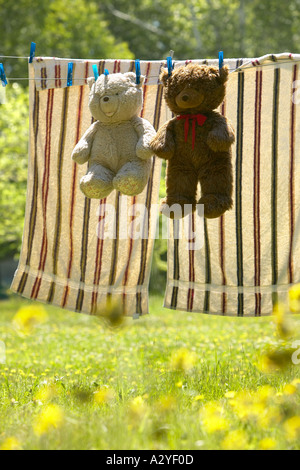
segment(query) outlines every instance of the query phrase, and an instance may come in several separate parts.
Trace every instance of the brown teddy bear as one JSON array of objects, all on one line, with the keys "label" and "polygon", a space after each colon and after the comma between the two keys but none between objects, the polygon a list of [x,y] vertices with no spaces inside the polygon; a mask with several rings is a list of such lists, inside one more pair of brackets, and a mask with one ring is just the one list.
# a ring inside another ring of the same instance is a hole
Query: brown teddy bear
[{"label": "brown teddy bear", "polygon": [[164,69],[159,77],[165,88],[164,95],[167,105],[175,116],[161,127],[150,143],[151,150],[159,157],[168,160],[166,184],[167,190],[167,197],[162,203],[161,212],[172,218],[177,218],[176,211],[170,213],[170,207],[179,203],[181,217],[185,215],[184,206],[189,205],[195,210],[197,202],[197,188],[200,181],[202,195],[198,203],[204,205],[204,216],[208,218],[216,218],[232,207],[232,195],[233,181],[231,155],[231,146],[235,139],[233,130],[226,118],[214,110],[224,101],[225,91],[225,84],[228,78],[229,71],[227,66],[223,66],[220,70],[213,66],[191,64],[175,68],[169,77],[168,70]]}]

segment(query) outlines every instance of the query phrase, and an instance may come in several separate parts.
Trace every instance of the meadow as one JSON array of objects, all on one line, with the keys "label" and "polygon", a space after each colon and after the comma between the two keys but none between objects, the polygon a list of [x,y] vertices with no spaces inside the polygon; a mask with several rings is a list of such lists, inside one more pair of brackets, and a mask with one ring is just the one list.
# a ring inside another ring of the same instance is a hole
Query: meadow
[{"label": "meadow", "polygon": [[0,302],[0,339],[6,346],[6,362],[0,365],[0,450],[61,449],[157,450],[248,449],[300,449],[300,367],[291,362],[294,341],[300,338],[300,316],[286,314],[279,309],[276,316],[265,318],[226,318],[170,311],[162,308],[163,299],[159,296],[151,296],[150,306],[151,314],[137,320],[101,319],[64,311],[57,308],[27,301],[16,296]]}]

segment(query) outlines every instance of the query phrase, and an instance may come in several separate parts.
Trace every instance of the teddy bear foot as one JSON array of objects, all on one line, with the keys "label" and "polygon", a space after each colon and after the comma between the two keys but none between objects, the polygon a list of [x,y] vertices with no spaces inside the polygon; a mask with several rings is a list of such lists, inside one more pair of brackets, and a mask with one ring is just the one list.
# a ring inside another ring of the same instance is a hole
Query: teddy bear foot
[{"label": "teddy bear foot", "polygon": [[196,205],[195,203],[189,202],[185,200],[186,201],[178,201],[166,199],[165,199],[161,201],[160,208],[160,213],[171,219],[178,220],[183,218],[195,211]]},{"label": "teddy bear foot", "polygon": [[89,174],[88,174],[82,178],[80,182],[80,188],[83,193],[87,198],[94,199],[103,199],[107,197],[114,189],[112,183],[103,181],[103,180],[93,177]]},{"label": "teddy bear foot", "polygon": [[227,210],[231,209],[232,205],[232,201],[231,197],[219,194],[207,194],[209,195],[202,196],[200,200],[199,199],[199,204],[204,204],[204,218],[217,218],[223,215]]},{"label": "teddy bear foot", "polygon": [[116,176],[113,181],[113,185],[114,189],[120,192],[124,195],[129,196],[135,196],[139,194],[143,191],[145,186],[145,182],[138,179],[137,177],[133,176],[125,176],[127,177],[121,176],[122,177]]}]

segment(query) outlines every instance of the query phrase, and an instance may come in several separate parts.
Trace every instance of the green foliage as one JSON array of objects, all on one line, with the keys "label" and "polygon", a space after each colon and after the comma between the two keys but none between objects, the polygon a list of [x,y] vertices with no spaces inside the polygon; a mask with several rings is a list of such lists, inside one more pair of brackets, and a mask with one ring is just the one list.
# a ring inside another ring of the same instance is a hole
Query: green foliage
[{"label": "green foliage", "polygon": [[[133,57],[126,44],[122,39],[117,42],[110,32],[102,16],[98,11],[97,3],[85,0],[53,0],[49,4],[49,9],[44,20],[42,33],[44,36],[45,46],[50,49],[51,55],[62,57],[72,56],[76,58],[104,58],[117,57],[121,59]],[[48,50],[44,52],[48,54]]]},{"label": "green foliage", "polygon": [[[97,2],[86,0],[50,0],[46,2],[39,0],[20,0],[16,2],[8,2],[4,0],[0,0],[0,26],[1,36],[0,55],[28,56],[32,40],[37,43],[36,55],[51,57],[90,58],[108,58],[112,57],[129,58],[133,57],[125,41],[120,38],[116,39],[112,35],[102,14],[98,10]],[[27,77],[27,60],[15,61],[6,60],[4,64],[8,75],[12,77]]]},{"label": "green foliage", "polygon": [[247,7],[246,11],[247,17],[247,34],[245,38],[245,47],[248,54],[254,57],[260,55],[272,52],[289,52],[300,53],[300,0],[290,0],[287,2],[283,2],[276,0],[254,0],[250,2],[247,1]]},{"label": "green foliage", "polygon": [[0,260],[13,255],[19,251],[22,237],[25,204],[27,173],[28,147],[28,93],[21,88],[18,84],[6,87],[6,103],[0,106],[0,218]]},{"label": "green foliage", "polygon": [[[163,450],[219,449],[224,446],[224,439],[229,440],[229,445],[253,449],[259,448],[263,439],[269,438],[276,449],[299,449],[300,415],[300,370],[290,362],[289,368],[281,373],[263,374],[256,365],[268,343],[275,347],[278,341],[274,336],[275,328],[270,318],[228,318],[177,312],[161,308],[162,297],[150,298],[150,315],[134,321],[130,319],[123,327],[112,331],[96,318],[78,314],[47,306],[48,322],[44,323],[45,313],[40,304],[28,302],[13,296],[9,301],[0,303],[1,317],[0,338],[6,345],[6,364],[0,364],[0,449],[9,443],[8,438],[14,438],[24,450],[73,450],[112,449],[133,450],[148,449]],[[44,418],[45,435],[35,434],[37,422],[50,405],[65,415],[62,423],[59,414],[54,412],[49,424]],[[31,332],[16,328],[16,313],[20,307],[18,319],[24,319]],[[233,440],[235,430],[245,433],[245,438]],[[297,315],[296,322],[298,328],[300,319]],[[245,394],[251,390],[251,397]]]},{"label": "green foliage", "polygon": [[116,37],[120,37],[128,43],[135,56],[144,59],[153,59],[160,60],[166,57],[171,48],[175,51],[175,59],[190,59],[216,57],[219,50],[224,50],[225,57],[247,57],[260,56],[265,54],[288,51],[296,53],[300,51],[299,41],[300,9],[300,0],[291,0],[286,3],[279,0],[267,0],[262,2],[258,0],[191,0],[185,3],[178,0],[130,0],[115,0],[112,8],[110,0],[104,0],[99,6],[109,24],[110,30]]},{"label": "green foliage", "polygon": [[151,268],[150,289],[151,293],[164,293],[167,280],[167,240],[156,239],[155,243],[152,266]]}]

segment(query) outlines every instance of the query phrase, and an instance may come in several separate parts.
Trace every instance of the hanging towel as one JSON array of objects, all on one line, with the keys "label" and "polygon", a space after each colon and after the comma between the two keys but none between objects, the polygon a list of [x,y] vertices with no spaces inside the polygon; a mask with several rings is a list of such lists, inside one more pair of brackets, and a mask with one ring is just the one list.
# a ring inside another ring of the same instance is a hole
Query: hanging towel
[{"label": "hanging towel", "polygon": [[[195,215],[188,220],[191,228],[190,235],[179,238],[184,221],[170,221],[170,238],[168,244],[168,280],[165,301],[165,306],[172,309],[224,315],[255,316],[270,314],[275,302],[287,300],[287,292],[291,285],[300,282],[300,86],[300,55],[286,54],[270,55],[257,59],[246,59],[237,61],[238,71],[229,75],[226,98],[220,110],[231,121],[236,132],[236,142],[233,148],[234,190],[234,208],[220,218],[204,220]],[[193,231],[203,224],[203,248],[190,251],[188,241],[193,238]]]},{"label": "hanging towel", "polygon": [[[299,55],[282,54],[265,56],[259,59],[224,59],[232,73],[238,66],[242,70],[230,75],[226,100],[220,110],[230,118],[236,130],[237,138],[233,153],[235,177],[235,204],[233,210],[218,220],[199,221],[199,228],[203,224],[196,250],[189,250],[186,244],[172,236],[179,231],[180,222],[171,222],[168,252],[168,281],[165,304],[168,308],[226,315],[251,315],[270,314],[273,302],[280,298],[285,299],[289,285],[299,281],[299,162],[299,118],[297,114],[297,87]],[[116,212],[115,229],[119,228],[119,216],[125,198],[114,193],[105,201],[99,202],[85,199],[79,189],[79,181],[85,169],[72,163],[70,156],[73,148],[92,121],[88,108],[88,89],[85,78],[93,75],[92,65],[97,63],[100,74],[107,68],[110,73],[134,71],[134,61],[90,61],[74,60],[73,87],[67,87],[68,59],[35,58],[30,68],[30,114],[31,122],[27,199],[23,241],[19,264],[11,289],[27,297],[81,312],[93,314],[104,299],[112,293],[121,299],[128,314],[148,312],[148,286],[153,239],[103,240],[98,235],[105,230],[106,204],[114,205]],[[160,70],[166,63],[141,61],[141,73],[147,77],[144,92],[145,102],[142,114],[157,128],[171,117],[169,110],[165,107],[159,77]],[[147,227],[155,225],[154,205],[157,201],[160,175],[160,160],[154,159],[149,183],[143,194],[134,199],[126,198],[128,204],[140,203],[150,209],[143,220],[143,232],[147,233]],[[175,61],[175,67],[191,62],[218,66],[218,60]],[[192,234],[197,220],[194,215],[189,221],[189,228]],[[135,214],[130,218],[134,230]],[[199,249],[203,237],[203,248]]]},{"label": "hanging towel", "polygon": [[[89,90],[86,79],[94,75],[92,67],[95,61],[74,61],[73,86],[67,87],[68,60],[58,59],[36,58],[30,68],[30,142],[26,212],[22,247],[19,265],[12,284],[12,290],[28,298],[76,311],[94,315],[109,295],[122,302],[126,315],[148,313],[148,287],[154,240],[146,236],[148,228],[157,220],[152,213],[152,205],[157,203],[162,162],[154,157],[149,182],[143,193],[134,198],[122,196],[115,191],[104,201],[86,199],[79,188],[79,181],[86,171],[86,165],[79,166],[71,160],[72,150],[91,123],[92,118],[88,106]],[[157,130],[160,125],[164,110],[162,86],[157,86],[161,63],[142,62],[141,68],[146,77],[144,91],[144,105],[141,115],[150,121]],[[97,61],[100,75],[107,67],[111,73],[134,71],[134,61]],[[140,226],[141,237],[121,237],[121,217],[126,211],[129,221],[129,229],[135,234],[136,224]],[[103,234],[110,223],[117,236],[104,238]],[[113,221],[107,212],[108,207],[113,208],[115,216]],[[139,205],[146,208],[142,216],[136,212]],[[155,84],[149,85],[151,75],[155,76]]]}]

